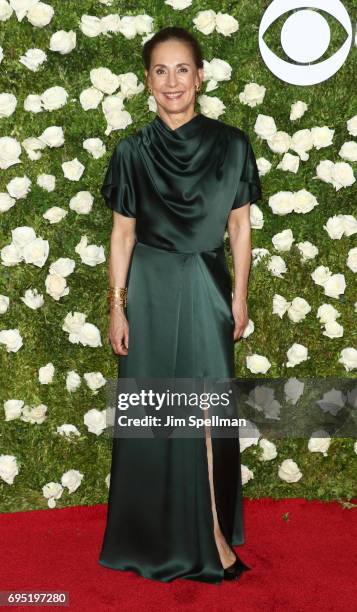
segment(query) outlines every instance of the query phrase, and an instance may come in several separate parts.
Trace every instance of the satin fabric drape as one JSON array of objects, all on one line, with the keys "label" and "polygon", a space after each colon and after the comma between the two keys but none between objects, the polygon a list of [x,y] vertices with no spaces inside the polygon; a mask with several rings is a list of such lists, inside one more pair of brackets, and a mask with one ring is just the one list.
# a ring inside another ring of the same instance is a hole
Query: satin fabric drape
[{"label": "satin fabric drape", "polygon": [[[230,210],[262,197],[255,157],[248,136],[237,128],[199,114],[174,131],[157,115],[154,120],[136,133],[120,141],[113,152],[102,187],[102,194],[109,207],[125,216],[136,218],[136,241],[128,273],[128,297],[126,314],[129,322],[129,354],[119,358],[118,377],[188,378],[203,377],[234,377],[234,321],[231,309],[232,282],[225,258],[223,238]],[[178,577],[216,583],[222,580],[223,572],[214,537],[205,438],[170,438],[134,439],[114,438],[107,521],[99,562],[106,567],[135,571],[146,577],[168,582]],[[239,439],[212,437],[213,472],[217,513],[222,531],[229,543],[236,545],[244,543]]]}]

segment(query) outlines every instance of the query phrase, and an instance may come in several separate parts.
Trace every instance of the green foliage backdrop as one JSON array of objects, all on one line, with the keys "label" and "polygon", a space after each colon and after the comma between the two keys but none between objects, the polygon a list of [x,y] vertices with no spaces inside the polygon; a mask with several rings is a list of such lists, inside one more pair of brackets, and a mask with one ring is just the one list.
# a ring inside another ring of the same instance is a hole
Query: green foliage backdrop
[{"label": "green foliage backdrop", "polygon": [[[354,274],[345,264],[354,236],[332,240],[322,226],[335,214],[355,214],[355,186],[337,191],[329,184],[313,179],[320,159],[339,161],[338,152],[343,143],[351,139],[345,124],[356,113],[351,88],[356,72],[356,51],[354,47],[343,67],[328,81],[311,87],[294,87],[277,79],[264,65],[258,48],[258,26],[269,1],[207,2],[194,1],[187,9],[178,12],[162,2],[114,1],[110,7],[91,0],[50,1],[55,13],[48,27],[36,28],[25,19],[19,22],[14,14],[0,25],[0,42],[5,56],[0,66],[0,91],[14,94],[19,102],[13,115],[0,118],[1,135],[22,140],[40,135],[49,125],[63,126],[66,143],[58,148],[44,148],[40,159],[32,162],[23,150],[20,163],[1,171],[0,192],[5,192],[7,183],[16,176],[28,176],[32,182],[30,193],[1,215],[0,249],[11,242],[11,231],[20,226],[29,226],[50,245],[49,256],[43,268],[23,263],[11,267],[1,266],[0,294],[10,297],[10,306],[0,319],[1,330],[19,328],[24,344],[17,352],[9,352],[1,345],[0,454],[15,455],[20,470],[12,485],[0,480],[1,511],[13,511],[48,507],[41,488],[50,481],[59,482],[63,472],[73,468],[84,474],[82,485],[72,495],[64,493],[57,503],[58,507],[106,502],[108,489],[105,480],[110,468],[111,439],[88,432],[82,418],[89,409],[105,409],[105,387],[95,394],[84,383],[71,395],[65,385],[68,370],[84,373],[100,371],[108,380],[116,377],[117,359],[107,341],[107,262],[91,267],[84,265],[74,248],[85,234],[90,244],[103,245],[108,260],[112,215],[104,205],[99,190],[111,152],[119,139],[134,132],[155,116],[149,111],[146,90],[124,102],[133,119],[132,125],[105,136],[106,121],[100,105],[94,110],[84,111],[78,99],[82,90],[90,86],[89,70],[103,66],[118,74],[133,71],[143,83],[140,35],[130,40],[119,34],[86,37],[78,27],[83,14],[101,17],[113,12],[122,16],[148,13],[154,20],[154,32],[166,25],[181,25],[195,32],[202,45],[205,59],[222,58],[232,66],[232,78],[211,93],[223,101],[227,110],[218,118],[248,132],[257,158],[265,156],[274,166],[262,179],[264,198],[257,203],[264,216],[264,228],[253,230],[253,247],[265,247],[273,254],[272,235],[291,227],[296,242],[309,240],[319,248],[318,258],[302,264],[296,247],[283,254],[289,271],[282,279],[271,275],[262,262],[252,269],[249,291],[249,315],[256,327],[252,335],[236,344],[236,376],[252,376],[245,364],[245,356],[257,353],[267,356],[272,365],[266,377],[300,377],[353,376],[337,361],[342,348],[356,346]],[[306,439],[277,440],[278,457],[271,461],[259,462],[260,447],[255,444],[244,451],[241,461],[255,473],[244,489],[246,496],[297,497],[349,500],[357,495],[354,439],[333,439],[326,456],[308,451]],[[274,169],[280,160],[254,132],[254,125],[259,112],[273,117],[279,129],[292,134],[295,130],[325,125],[335,130],[333,146],[321,150],[311,149],[309,160],[301,163],[297,174]],[[319,204],[310,213],[276,216],[268,205],[268,198],[278,191],[308,189],[317,197]],[[95,348],[70,343],[62,325],[67,313],[80,311],[100,329],[103,345]],[[215,32],[207,36],[195,30],[192,21],[199,11],[208,9],[230,14],[238,20],[240,29],[229,37]],[[46,293],[45,282],[50,264],[62,256],[76,260],[75,272],[68,277],[69,294],[56,301]],[[64,108],[36,114],[24,111],[23,101],[31,93],[40,93],[58,84],[70,94]],[[17,419],[6,422],[2,404],[9,399],[21,399],[28,405],[46,404],[48,417],[43,424],[30,424]],[[282,294],[287,300],[303,296],[313,309],[299,325],[271,314],[273,294]],[[337,300],[324,297],[322,289],[310,277],[317,264],[345,274],[347,289]],[[325,300],[338,308],[345,335],[332,340],[323,335],[315,311]],[[49,38],[55,31],[76,30],[76,48],[65,56],[49,50]],[[239,102],[239,94],[250,81],[267,87],[263,105],[252,108]],[[285,368],[286,350],[296,341],[309,347],[310,359],[292,369]],[[79,215],[68,207],[69,200],[80,190],[88,190],[95,198],[90,215]],[[44,49],[48,60],[36,74],[19,62],[19,57],[32,47]],[[297,463],[304,477],[291,485],[278,478],[278,466],[289,457]],[[60,164],[77,157],[86,168],[78,184],[65,178]],[[102,137],[108,152],[97,160],[81,146],[85,138]],[[44,294],[44,305],[35,311],[27,307],[20,298],[30,286]],[[51,206],[62,206],[69,214],[59,223],[50,224],[42,216]],[[56,189],[49,194],[36,184],[36,177],[43,172],[56,175]],[[39,384],[38,369],[51,361],[56,369],[52,384]],[[309,111],[293,124],[289,118],[291,103],[303,99]],[[77,426],[81,436],[70,440],[55,433],[64,422]],[[339,27],[331,23],[333,49],[344,39]],[[344,3],[351,16],[354,3],[350,0]],[[274,31],[265,39],[274,47]],[[227,241],[227,258],[231,259]]]}]

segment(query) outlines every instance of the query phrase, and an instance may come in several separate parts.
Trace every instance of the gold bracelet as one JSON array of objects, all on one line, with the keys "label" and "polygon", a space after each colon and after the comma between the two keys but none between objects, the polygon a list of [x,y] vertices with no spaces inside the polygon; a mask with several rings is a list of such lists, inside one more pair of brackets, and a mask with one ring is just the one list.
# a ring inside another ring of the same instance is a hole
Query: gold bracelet
[{"label": "gold bracelet", "polygon": [[[127,303],[127,287],[122,288],[120,287],[110,287],[108,291],[108,295],[107,298],[111,305],[115,308],[122,306],[126,307]],[[119,304],[118,304],[114,301],[118,299],[120,300]]]}]

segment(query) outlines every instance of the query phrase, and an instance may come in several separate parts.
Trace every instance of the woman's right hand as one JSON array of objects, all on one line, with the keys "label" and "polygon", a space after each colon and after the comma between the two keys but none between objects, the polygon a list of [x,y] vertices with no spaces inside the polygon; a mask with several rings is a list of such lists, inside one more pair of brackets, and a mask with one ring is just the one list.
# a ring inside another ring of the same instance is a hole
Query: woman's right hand
[{"label": "woman's right hand", "polygon": [[129,325],[127,319],[125,315],[124,310],[117,308],[110,311],[109,340],[115,353],[119,355],[127,355],[129,346]]}]

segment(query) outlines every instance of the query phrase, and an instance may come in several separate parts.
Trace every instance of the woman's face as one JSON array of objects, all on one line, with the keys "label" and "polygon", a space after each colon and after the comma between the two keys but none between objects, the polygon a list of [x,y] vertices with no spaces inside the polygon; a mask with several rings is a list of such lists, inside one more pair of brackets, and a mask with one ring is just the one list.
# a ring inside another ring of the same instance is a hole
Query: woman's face
[{"label": "woman's face", "polygon": [[199,86],[203,78],[203,69],[196,69],[193,59],[190,47],[186,44],[174,39],[156,45],[152,53],[151,60],[151,64],[149,72],[145,71],[148,87],[152,88],[154,97],[157,103],[158,111],[163,110],[166,114],[187,112],[194,109],[196,90],[196,86]]}]

